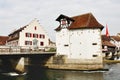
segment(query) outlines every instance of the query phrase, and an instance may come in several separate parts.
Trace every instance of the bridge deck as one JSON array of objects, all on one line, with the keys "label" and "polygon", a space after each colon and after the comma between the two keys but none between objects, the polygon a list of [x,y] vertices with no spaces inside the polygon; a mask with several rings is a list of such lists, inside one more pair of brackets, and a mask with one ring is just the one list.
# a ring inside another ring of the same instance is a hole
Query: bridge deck
[{"label": "bridge deck", "polygon": [[[0,46],[0,56],[14,56],[12,55],[17,56],[25,56],[38,55],[53,55],[57,53],[55,52],[50,52],[49,49],[53,48],[51,47],[46,47],[48,48],[44,47],[35,49],[32,50],[31,48],[22,46],[12,47],[14,46]],[[53,49],[55,49],[54,47]],[[46,52],[46,50],[47,50],[47,51]]]},{"label": "bridge deck", "polygon": [[0,53],[0,57],[5,57],[5,56],[9,57],[13,56],[11,57],[15,56],[18,57],[16,56],[20,57],[24,57],[35,56],[43,56],[41,55],[51,56],[56,54],[56,52],[17,52],[11,53],[7,53],[3,52],[5,53]]}]

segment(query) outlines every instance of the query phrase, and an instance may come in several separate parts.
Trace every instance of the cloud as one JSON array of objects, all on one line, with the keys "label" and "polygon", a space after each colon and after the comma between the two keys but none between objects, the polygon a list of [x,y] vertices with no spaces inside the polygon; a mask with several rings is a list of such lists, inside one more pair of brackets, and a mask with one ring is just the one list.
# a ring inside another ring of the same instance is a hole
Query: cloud
[{"label": "cloud", "polygon": [[[0,35],[8,35],[12,30],[17,29],[27,24],[33,20],[35,18],[37,18],[42,26],[44,27],[52,39],[55,40],[55,33],[54,29],[60,24],[54,20],[61,14],[63,14],[69,16],[74,16],[79,15],[85,13],[92,12],[93,14],[100,23],[104,25],[108,24],[109,29],[111,34],[116,34],[119,32],[120,32],[118,28],[119,28],[120,22],[120,11],[118,10],[120,7],[120,1],[118,0],[81,0],[0,0]],[[104,31],[103,29],[103,33],[105,33]]]}]

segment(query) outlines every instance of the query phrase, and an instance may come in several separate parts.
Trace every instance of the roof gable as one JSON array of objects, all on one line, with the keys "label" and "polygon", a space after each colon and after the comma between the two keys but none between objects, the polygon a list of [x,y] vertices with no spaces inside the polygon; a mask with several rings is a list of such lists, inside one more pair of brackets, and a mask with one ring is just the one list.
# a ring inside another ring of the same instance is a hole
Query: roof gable
[{"label": "roof gable", "polygon": [[24,31],[24,27],[25,28],[31,24],[31,23],[38,22],[38,20],[36,18],[29,23],[29,24],[22,27],[14,31],[7,36],[10,36],[14,34],[21,32],[23,29]]}]

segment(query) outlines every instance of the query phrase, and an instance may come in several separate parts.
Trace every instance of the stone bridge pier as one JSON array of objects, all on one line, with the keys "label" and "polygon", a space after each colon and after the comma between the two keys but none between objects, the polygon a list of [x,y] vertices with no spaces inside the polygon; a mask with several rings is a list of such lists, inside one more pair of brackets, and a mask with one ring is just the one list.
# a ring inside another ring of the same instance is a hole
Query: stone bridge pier
[{"label": "stone bridge pier", "polygon": [[19,57],[13,58],[7,57],[4,57],[0,58],[0,71],[3,72],[7,72],[16,71],[15,68],[17,65],[20,59]]},{"label": "stone bridge pier", "polygon": [[25,66],[39,66],[39,68],[44,67],[45,67],[45,65],[54,54],[35,54],[31,55],[6,55],[2,56],[4,55],[0,56],[0,72],[11,72],[16,71],[14,72],[22,73],[26,71],[27,71],[27,67]]}]

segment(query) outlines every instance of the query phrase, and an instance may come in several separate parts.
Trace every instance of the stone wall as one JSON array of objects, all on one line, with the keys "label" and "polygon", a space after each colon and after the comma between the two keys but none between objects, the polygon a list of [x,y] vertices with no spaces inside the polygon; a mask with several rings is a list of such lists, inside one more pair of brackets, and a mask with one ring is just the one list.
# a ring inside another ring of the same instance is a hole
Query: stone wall
[{"label": "stone wall", "polygon": [[74,70],[94,70],[103,69],[103,64],[101,59],[101,62],[99,58],[97,59],[85,59],[87,60],[83,59],[67,59],[67,56],[59,55],[61,56],[54,56],[49,59],[45,66],[49,68],[55,69],[59,69]]}]

